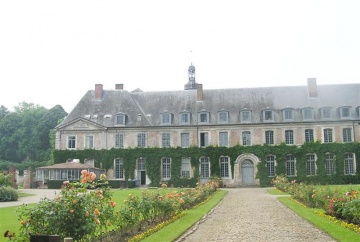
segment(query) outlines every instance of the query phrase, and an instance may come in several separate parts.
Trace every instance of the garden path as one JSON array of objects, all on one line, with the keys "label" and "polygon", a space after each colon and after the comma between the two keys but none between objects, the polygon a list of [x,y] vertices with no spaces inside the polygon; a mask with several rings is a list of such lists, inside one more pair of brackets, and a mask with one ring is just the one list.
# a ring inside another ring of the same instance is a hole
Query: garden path
[{"label": "garden path", "polygon": [[202,241],[211,242],[215,242],[220,241],[224,242],[255,241],[311,241],[315,242],[330,241],[336,241],[327,234],[316,228],[277,200],[277,196],[269,194],[266,188],[239,188],[235,189],[225,189],[228,193],[218,205],[206,216],[183,236],[177,241],[196,242]]},{"label": "garden path", "polygon": [[22,193],[26,193],[34,195],[23,197],[19,197],[18,201],[0,202],[0,209],[1,207],[18,206],[24,204],[36,203],[40,201],[43,198],[53,199],[56,195],[60,193],[60,190],[56,189],[19,189],[18,191]]}]

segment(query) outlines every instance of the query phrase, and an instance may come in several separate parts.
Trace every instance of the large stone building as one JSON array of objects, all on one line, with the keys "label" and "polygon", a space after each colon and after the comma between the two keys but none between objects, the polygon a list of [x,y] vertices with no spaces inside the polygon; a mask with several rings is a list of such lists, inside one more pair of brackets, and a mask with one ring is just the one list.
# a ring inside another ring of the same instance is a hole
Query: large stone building
[{"label": "large stone building", "polygon": [[[123,84],[116,84],[114,90],[104,90],[102,84],[95,84],[95,90],[89,90],[64,120],[56,129],[56,150],[72,149],[77,150],[146,147],[187,147],[226,146],[231,147],[236,145],[247,146],[266,144],[273,145],[284,143],[288,145],[301,145],[305,142],[319,141],[323,143],[342,142],[351,142],[360,140],[359,126],[360,84],[317,85],[315,78],[309,78],[305,86],[294,86],[220,89],[208,90],[195,82],[195,68],[192,64],[188,69],[189,79],[182,91],[159,91],[145,92],[139,89],[130,92],[125,90]],[[257,164],[262,161],[252,153],[240,154],[234,163],[234,172],[229,172],[230,162],[226,157],[219,158],[222,179],[228,184],[259,184],[256,178]],[[139,157],[134,176],[144,184],[151,183],[146,175],[145,161]],[[121,159],[114,159],[114,167],[107,173],[111,178],[124,179]],[[211,174],[207,159],[202,157],[199,161],[200,176],[206,180]],[[192,176],[192,168],[185,156],[182,161],[181,175],[185,177]],[[160,170],[164,180],[169,178],[170,159],[164,159]],[[351,174],[356,172],[355,154],[348,156],[350,161],[348,169]],[[296,172],[293,166],[288,167],[290,174]],[[315,167],[310,167],[310,174]]]}]

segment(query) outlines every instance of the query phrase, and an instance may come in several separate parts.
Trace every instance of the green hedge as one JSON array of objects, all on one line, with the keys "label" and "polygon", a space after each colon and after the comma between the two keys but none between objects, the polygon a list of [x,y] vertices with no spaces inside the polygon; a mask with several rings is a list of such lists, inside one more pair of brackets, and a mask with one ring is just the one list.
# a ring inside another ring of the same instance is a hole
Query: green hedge
[{"label": "green hedge", "polygon": [[2,186],[1,188],[0,186],[0,202],[15,201],[19,200],[18,199],[18,191],[11,187]]},{"label": "green hedge", "polygon": [[[171,180],[166,183],[176,186],[193,186],[199,179],[199,158],[205,156],[210,158],[211,176],[215,176],[220,177],[220,168],[219,159],[222,155],[230,157],[232,178],[234,173],[234,163],[239,155],[246,153],[250,153],[256,156],[262,161],[258,165],[258,172],[256,175],[259,180],[261,186],[270,186],[273,178],[268,176],[265,158],[268,155],[276,155],[276,175],[282,175],[286,174],[286,155],[291,154],[295,157],[297,176],[291,178],[301,181],[304,181],[321,184],[336,184],[359,183],[360,179],[359,172],[351,176],[345,176],[343,170],[344,170],[343,161],[345,152],[355,153],[355,157],[360,157],[360,147],[359,143],[335,143],[325,144],[318,142],[314,143],[306,143],[301,146],[280,144],[272,146],[268,145],[241,146],[227,147],[214,147],[210,146],[205,148],[194,147],[184,148],[179,147],[173,148],[139,148],[100,150],[54,150],[53,155],[54,163],[62,163],[69,158],[76,158],[82,161],[86,159],[95,159],[95,167],[102,167],[107,170],[113,167],[114,159],[121,158],[124,162],[125,176],[125,180],[133,180],[136,163],[137,158],[141,157],[146,159],[146,173],[152,183],[151,186],[158,186],[161,182],[161,176],[160,172],[161,164],[161,158],[168,157],[172,159],[171,168]],[[187,157],[191,159],[191,164],[194,169],[194,179],[187,180],[180,178],[182,157]],[[317,157],[316,163],[318,170],[316,176],[306,176],[306,154],[315,153]],[[328,151],[336,156],[336,174],[329,176],[325,174],[325,156]],[[356,160],[356,168],[360,162]]]}]

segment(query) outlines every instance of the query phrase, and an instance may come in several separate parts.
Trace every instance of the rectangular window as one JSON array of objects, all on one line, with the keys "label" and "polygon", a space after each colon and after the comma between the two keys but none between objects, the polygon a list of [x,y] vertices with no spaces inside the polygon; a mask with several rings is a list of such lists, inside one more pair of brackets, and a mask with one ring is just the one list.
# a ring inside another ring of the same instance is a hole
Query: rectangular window
[{"label": "rectangular window", "polygon": [[285,109],[287,110],[283,110],[283,117],[284,121],[293,121],[294,119],[294,114],[292,109]]},{"label": "rectangular window", "polygon": [[85,137],[85,149],[93,149],[94,147],[93,137],[92,135],[88,135],[86,136]]},{"label": "rectangular window", "polygon": [[331,108],[322,108],[321,111],[322,119],[330,119],[332,118],[332,114],[331,110],[332,112]]},{"label": "rectangular window", "polygon": [[249,131],[243,131],[242,134],[242,145],[245,146],[250,146],[251,144],[251,132]]},{"label": "rectangular window", "polygon": [[124,143],[123,134],[116,134],[115,137],[115,148],[124,148]]},{"label": "rectangular window", "polygon": [[221,157],[220,160],[220,174],[222,178],[228,178],[229,176],[229,157]]},{"label": "rectangular window", "polygon": [[340,110],[340,115],[341,119],[347,119],[351,118],[350,107],[341,107]]},{"label": "rectangular window", "polygon": [[285,130],[285,143],[288,144],[294,144],[294,134],[293,130]]},{"label": "rectangular window", "polygon": [[324,138],[324,143],[331,143],[333,142],[333,138],[332,129],[325,129],[323,130]]},{"label": "rectangular window", "polygon": [[190,146],[189,139],[189,133],[181,133],[181,147],[186,148]]},{"label": "rectangular window", "polygon": [[201,157],[200,160],[200,178],[209,178],[210,176],[210,165],[209,158],[207,157]]},{"label": "rectangular window", "polygon": [[137,135],[137,139],[138,147],[146,147],[146,135],[145,133],[141,133]]},{"label": "rectangular window", "polygon": [[344,175],[353,175],[355,174],[354,165],[354,161],[353,154],[351,154],[347,153],[346,155],[345,153],[344,164]]},{"label": "rectangular window", "polygon": [[145,165],[146,163],[144,158],[138,158],[137,161],[137,170],[140,171],[146,171],[146,165]]},{"label": "rectangular window", "polygon": [[268,174],[269,177],[274,177],[275,175],[275,156],[269,155],[271,156],[266,156],[266,162]]},{"label": "rectangular window", "polygon": [[180,116],[180,124],[190,124],[190,113],[181,113]]},{"label": "rectangular window", "polygon": [[227,148],[228,144],[228,132],[219,132],[219,146],[226,146]]},{"label": "rectangular window", "polygon": [[169,113],[165,113],[161,114],[161,124],[171,124],[171,114]]},{"label": "rectangular window", "polygon": [[314,154],[309,154],[307,155],[306,156],[306,175],[310,176],[315,175],[316,175],[316,171],[315,156]]},{"label": "rectangular window", "polygon": [[295,160],[293,155],[287,155],[286,158],[286,176],[295,176],[296,174],[295,164]]},{"label": "rectangular window", "polygon": [[334,155],[332,154],[326,154],[325,159],[325,170],[327,175],[331,175],[335,174],[335,164]]},{"label": "rectangular window", "polygon": [[162,161],[162,178],[165,179],[170,179],[171,177],[171,163],[170,158],[163,158]]},{"label": "rectangular window", "polygon": [[268,144],[274,144],[274,131],[265,131],[265,143]]},{"label": "rectangular window", "polygon": [[209,113],[207,112],[202,112],[204,113],[199,113],[199,123],[209,123]]},{"label": "rectangular window", "polygon": [[162,133],[162,141],[161,146],[164,147],[170,147],[170,133]]},{"label": "rectangular window", "polygon": [[305,121],[310,121],[314,120],[314,116],[313,109],[309,109],[311,108],[307,109],[303,109],[302,111],[303,119]]},{"label": "rectangular window", "polygon": [[240,114],[240,119],[241,123],[250,123],[251,121],[251,111],[241,111]]},{"label": "rectangular window", "polygon": [[186,178],[190,178],[191,176],[191,167],[190,158],[182,158],[181,161],[181,177]]},{"label": "rectangular window", "polygon": [[207,147],[209,145],[208,138],[208,133],[200,133],[200,147]]},{"label": "rectangular window", "polygon": [[219,123],[228,123],[228,112],[224,111],[218,113],[218,117]]},{"label": "rectangular window", "polygon": [[123,161],[120,159],[116,159],[115,162],[114,166],[115,170],[114,168],[114,173],[115,179],[124,179],[124,168]]},{"label": "rectangular window", "polygon": [[116,117],[116,125],[125,125],[125,115],[121,114],[122,115],[118,115],[114,116]]},{"label": "rectangular window", "polygon": [[266,122],[270,122],[274,121],[273,112],[272,110],[265,110],[264,113],[264,121]]},{"label": "rectangular window", "polygon": [[68,144],[67,148],[70,149],[75,149],[76,147],[76,136],[68,136]]},{"label": "rectangular window", "polygon": [[352,142],[352,129],[350,128],[343,128],[343,141],[344,143],[348,142]]},{"label": "rectangular window", "polygon": [[314,142],[314,133],[313,129],[305,129],[305,142]]}]

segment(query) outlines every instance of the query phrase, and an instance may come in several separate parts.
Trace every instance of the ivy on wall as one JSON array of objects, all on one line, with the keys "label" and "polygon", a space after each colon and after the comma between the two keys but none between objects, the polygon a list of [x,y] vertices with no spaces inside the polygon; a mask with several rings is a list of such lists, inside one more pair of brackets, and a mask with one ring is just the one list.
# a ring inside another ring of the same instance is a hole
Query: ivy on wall
[{"label": "ivy on wall", "polygon": [[[296,160],[296,176],[290,177],[300,182],[309,182],[319,184],[337,184],[360,183],[360,173],[357,171],[355,175],[344,175],[344,155],[347,153],[354,153],[356,160],[355,170],[358,166],[360,157],[360,143],[329,143],[325,144],[318,142],[315,143],[306,143],[302,146],[288,145],[282,144],[273,146],[267,145],[244,146],[224,147],[215,147],[211,146],[204,148],[195,147],[183,148],[178,147],[174,148],[137,148],[101,150],[54,150],[53,155],[55,163],[63,163],[70,159],[79,159],[83,162],[86,159],[94,159],[96,167],[101,167],[107,170],[113,168],[114,159],[119,158],[123,160],[126,180],[134,178],[136,166],[136,160],[141,157],[145,159],[146,163],[146,173],[150,180],[153,186],[158,186],[161,182],[161,159],[166,157],[171,159],[171,179],[166,183],[178,186],[193,186],[199,179],[199,159],[202,157],[209,157],[211,170],[210,175],[220,177],[220,164],[219,160],[221,156],[228,156],[230,159],[232,178],[234,173],[234,164],[238,156],[245,153],[251,153],[258,157],[261,162],[258,164],[256,178],[260,180],[260,186],[270,186],[273,178],[268,176],[268,172],[265,160],[266,156],[273,155],[276,157],[276,165],[275,169],[277,175],[286,175],[286,155],[292,154]],[[194,173],[194,179],[183,179],[180,177],[181,171],[181,157],[190,158]],[[316,154],[316,176],[306,176],[306,154]],[[335,174],[331,175],[326,175],[325,166],[327,152],[335,155]]]}]

